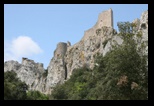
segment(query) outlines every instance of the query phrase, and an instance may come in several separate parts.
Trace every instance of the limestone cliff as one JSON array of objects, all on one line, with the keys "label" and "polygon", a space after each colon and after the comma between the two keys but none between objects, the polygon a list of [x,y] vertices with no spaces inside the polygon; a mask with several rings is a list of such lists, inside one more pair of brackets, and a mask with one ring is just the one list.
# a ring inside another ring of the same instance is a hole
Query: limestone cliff
[{"label": "limestone cliff", "polygon": [[[43,65],[44,64],[36,63],[31,60],[24,58],[23,59],[22,64],[19,64],[19,63],[15,61],[11,61],[5,62],[4,67],[4,71],[11,71],[11,70],[15,71],[20,79],[30,86],[30,90],[37,90],[41,92],[46,94],[50,94],[52,90],[53,87],[60,83],[60,84],[69,79],[72,74],[73,70],[80,67],[85,66],[88,68],[92,69],[94,66],[94,59],[98,52],[99,53],[105,55],[108,51],[112,49],[111,45],[115,43],[115,40],[118,44],[122,44],[123,40],[118,36],[117,37],[117,33],[115,29],[113,29],[113,13],[112,9],[109,9],[109,10],[101,12],[96,23],[93,27],[88,30],[84,32],[84,36],[83,37],[80,41],[75,44],[71,46],[70,42],[65,43],[63,42],[58,43],[57,46],[56,50],[54,52],[54,56],[51,60],[47,69],[48,73],[46,77],[43,77],[44,70]],[[148,11],[144,11],[146,12],[143,12],[140,19],[137,19],[132,22],[136,23],[137,27],[136,28],[137,31],[141,31],[143,35],[142,41],[148,41]],[[145,53],[148,53],[148,45],[145,51]]]},{"label": "limestone cliff", "polygon": [[4,63],[4,72],[9,71],[15,71],[17,74],[17,78],[18,76],[20,80],[21,78],[21,81],[25,82],[28,86],[29,84],[29,89],[32,90],[38,90],[42,92],[44,92],[44,88],[46,80],[47,79],[43,77],[44,70],[43,65],[42,63],[36,63],[32,60],[25,58],[24,59],[23,57],[22,62],[21,64],[16,61],[10,60],[12,61],[8,61]]}]

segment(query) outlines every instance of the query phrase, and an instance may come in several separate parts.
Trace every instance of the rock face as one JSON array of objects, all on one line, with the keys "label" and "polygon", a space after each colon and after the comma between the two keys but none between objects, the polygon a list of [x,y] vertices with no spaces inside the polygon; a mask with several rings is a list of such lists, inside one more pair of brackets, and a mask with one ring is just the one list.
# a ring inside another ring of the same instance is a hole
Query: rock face
[{"label": "rock face", "polygon": [[29,89],[32,90],[38,90],[42,92],[44,92],[44,87],[46,78],[43,78],[42,75],[44,72],[43,64],[41,63],[36,63],[32,60],[26,58],[22,58],[22,62],[21,64],[16,61],[8,61],[4,63],[4,72],[9,71],[14,71],[18,74],[17,75],[21,80],[22,81],[29,85]]},{"label": "rock face", "polygon": [[79,42],[72,46],[71,46],[70,42],[65,43],[59,42],[61,43],[58,43],[57,47],[54,53],[54,57],[52,58],[48,67],[48,73],[46,85],[47,93],[51,92],[51,88],[55,86],[58,83],[62,83],[66,80],[69,79],[74,69],[81,67],[84,65],[85,65],[89,68],[93,68],[94,66],[94,56],[95,54],[100,52],[100,48],[104,45],[102,43],[105,39],[110,38],[117,33],[116,32],[112,27],[113,27],[113,14],[112,9],[110,9],[108,10],[103,12],[99,14],[98,20],[96,24],[90,29],[86,31],[85,30],[84,37]]},{"label": "rock face", "polygon": [[68,73],[64,72],[67,70],[65,69],[66,67],[64,60],[64,57],[67,50],[67,43],[66,43],[61,42],[57,44],[57,48],[54,53],[54,57],[52,58],[48,67],[48,73],[46,85],[46,93],[51,93],[52,88],[51,90],[51,88],[55,86],[55,85],[59,83],[63,83],[67,76],[66,74]]},{"label": "rock face", "polygon": [[[110,46],[116,42],[114,42],[115,40],[118,44],[122,44],[123,40],[118,36],[116,30],[113,29],[113,13],[112,9],[110,9],[101,13],[100,12],[98,19],[96,23],[93,27],[88,30],[85,31],[84,34],[83,38],[77,43],[71,46],[71,43],[68,41],[67,43],[61,42],[57,44],[57,48],[54,52],[54,56],[51,60],[47,69],[48,73],[46,77],[43,77],[44,70],[43,66],[44,65],[40,63],[36,63],[32,60],[26,59],[28,58],[23,58],[22,63],[22,64],[17,63],[19,62],[13,61],[9,61],[4,64],[4,71],[11,71],[11,70],[15,71],[20,79],[30,86],[30,90],[37,90],[45,94],[49,94],[52,92],[52,88],[56,86],[57,84],[61,84],[65,81],[69,79],[72,74],[73,70],[80,67],[85,66],[88,68],[92,69],[94,66],[94,57],[99,53],[104,55],[113,48]],[[134,20],[133,23],[136,23],[137,27],[136,28],[137,31],[142,31],[143,37],[143,41],[148,41],[148,11],[146,11],[142,13],[140,20],[138,19]],[[147,49],[148,51],[148,46],[147,45]],[[147,54],[149,52],[147,51],[146,51]]]},{"label": "rock face", "polygon": [[141,45],[142,42],[146,42],[147,44],[147,45],[144,51],[142,51],[146,54],[148,54],[148,11],[144,11],[141,16],[139,21],[139,19],[134,20],[133,23],[136,23],[137,27],[136,26],[137,30],[136,28],[137,32],[135,33],[142,33],[142,36],[141,43],[137,44],[140,45]]},{"label": "rock face", "polygon": [[140,21],[140,25],[139,29],[142,31],[143,35],[143,40],[147,41],[148,39],[148,11],[146,11],[142,13]]}]

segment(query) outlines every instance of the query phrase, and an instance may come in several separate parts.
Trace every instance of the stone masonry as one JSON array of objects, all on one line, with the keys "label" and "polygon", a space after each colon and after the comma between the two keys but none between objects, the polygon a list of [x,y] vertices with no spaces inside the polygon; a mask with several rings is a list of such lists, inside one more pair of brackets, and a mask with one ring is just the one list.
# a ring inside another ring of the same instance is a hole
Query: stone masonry
[{"label": "stone masonry", "polygon": [[[83,66],[88,68],[93,69],[96,64],[95,63],[95,58],[98,54],[102,54],[104,57],[106,53],[112,49],[112,45],[116,42],[119,44],[122,44],[123,40],[118,36],[116,31],[113,27],[113,13],[112,8],[108,10],[104,11],[99,14],[98,19],[95,25],[91,28],[85,31],[83,37],[80,41],[73,45],[68,41],[67,43],[62,42],[58,43],[55,52],[54,50],[54,55],[49,64],[47,68],[48,74],[44,78],[43,73],[45,72],[42,63],[36,63],[32,60],[26,58],[22,58],[22,64],[20,64],[16,61],[8,61],[4,63],[4,72],[8,71],[12,71],[11,70],[16,72],[18,77],[27,84],[29,85],[30,90],[37,90],[45,94],[51,94],[52,92],[53,87],[54,87],[58,84],[62,84],[70,78],[72,74],[75,69],[83,67]],[[148,11],[146,11],[142,13],[141,18],[134,21],[137,25],[137,30],[142,32],[143,36],[143,41],[148,41]],[[145,52],[146,53],[148,53],[148,45]]]},{"label": "stone masonry", "polygon": [[103,11],[103,12],[99,14],[98,21],[97,20],[98,24],[98,27],[96,28],[100,28],[104,26],[113,28],[113,12],[111,8],[109,10],[105,11]]}]

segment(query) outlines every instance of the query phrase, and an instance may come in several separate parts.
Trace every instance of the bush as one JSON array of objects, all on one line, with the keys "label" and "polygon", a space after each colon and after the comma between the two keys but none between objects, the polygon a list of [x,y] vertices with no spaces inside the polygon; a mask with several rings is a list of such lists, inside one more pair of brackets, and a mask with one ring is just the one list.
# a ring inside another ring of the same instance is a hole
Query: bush
[{"label": "bush", "polygon": [[8,71],[4,73],[4,100],[22,100],[26,99],[26,91],[28,88],[28,86],[23,82],[22,82],[17,78],[16,77],[16,73],[12,71]]},{"label": "bush", "polygon": [[47,95],[40,93],[42,92],[36,91],[28,91],[27,94],[27,100],[49,100],[49,97]]},{"label": "bush", "polygon": [[147,100],[148,94],[148,78],[147,59],[147,55],[142,53],[144,48],[141,48],[146,46],[143,42],[141,47],[138,46],[138,42],[136,42],[133,38],[134,35],[132,30],[132,26],[129,22],[126,22],[122,23],[118,23],[119,31],[120,29],[120,33],[119,35],[124,39],[123,44],[119,45],[113,45],[113,49],[107,53],[104,57],[102,55],[98,55],[95,59],[95,64],[97,64],[94,68],[93,70],[86,69],[86,67],[74,70],[72,75],[70,79],[63,84],[61,85],[56,86],[52,92],[52,95],[53,99],[82,100]]},{"label": "bush", "polygon": [[48,96],[43,94],[38,91],[29,91],[26,93],[27,89],[28,90],[28,86],[26,85],[27,84],[18,79],[15,72],[13,71],[8,71],[4,73],[4,100],[47,100],[49,99]]}]

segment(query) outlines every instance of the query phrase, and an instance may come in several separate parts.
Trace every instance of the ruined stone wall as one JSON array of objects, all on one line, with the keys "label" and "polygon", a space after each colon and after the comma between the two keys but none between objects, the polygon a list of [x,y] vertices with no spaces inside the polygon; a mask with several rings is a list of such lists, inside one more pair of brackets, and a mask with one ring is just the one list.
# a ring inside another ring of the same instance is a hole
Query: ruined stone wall
[{"label": "ruined stone wall", "polygon": [[[12,70],[16,72],[21,81],[25,81],[28,86],[29,84],[30,90],[37,90],[45,94],[51,94],[51,93],[53,89],[57,84],[61,84],[68,80],[72,74],[74,70],[84,66],[91,69],[96,65],[94,61],[97,54],[103,54],[103,56],[105,56],[107,52],[111,50],[112,48],[112,44],[113,46],[116,41],[119,45],[124,41],[119,37],[121,36],[117,36],[117,32],[113,29],[113,14],[111,9],[108,10],[101,13],[100,14],[96,23],[93,27],[86,31],[85,30],[84,36],[80,41],[75,44],[71,46],[70,42],[66,43],[61,42],[57,44],[57,47],[54,53],[54,57],[51,60],[47,68],[48,72],[47,76],[43,76],[43,72],[44,68],[42,63],[36,63],[32,60],[25,58],[22,59],[22,64],[19,64],[19,63],[15,61],[11,61],[5,62],[4,67],[4,72]],[[148,11],[145,11],[142,15],[140,19],[135,21],[137,25],[137,30],[142,32],[143,36],[142,37],[142,41],[148,41]],[[148,54],[148,47],[147,45],[145,52],[146,53]],[[102,27],[105,26],[107,27]]]},{"label": "ruined stone wall", "polygon": [[113,13],[112,9],[111,9],[104,11],[99,14],[98,19],[96,23],[93,27],[89,29],[84,32],[84,35],[82,39],[86,40],[90,37],[92,36],[96,36],[97,35],[96,30],[100,29],[104,26],[108,27],[113,28]]},{"label": "ruined stone wall", "polygon": [[37,63],[38,67],[43,67],[43,63]]},{"label": "ruined stone wall", "polygon": [[61,42],[57,44],[57,48],[54,54],[54,56],[59,57],[60,56],[64,56],[66,52],[67,48],[67,43]]},{"label": "ruined stone wall", "polygon": [[108,9],[110,10],[104,11],[103,12],[99,14],[98,21],[98,28],[101,28],[103,26],[112,27],[113,29],[113,13],[112,9]]},{"label": "ruined stone wall", "polygon": [[39,70],[42,74],[44,72],[43,63],[35,63],[34,60],[33,60],[23,57],[22,60],[22,65],[32,67],[38,68],[38,72]]},{"label": "ruined stone wall", "polygon": [[29,60],[31,59],[25,58],[23,56],[22,61],[22,65],[28,65],[35,64],[34,60]]}]

